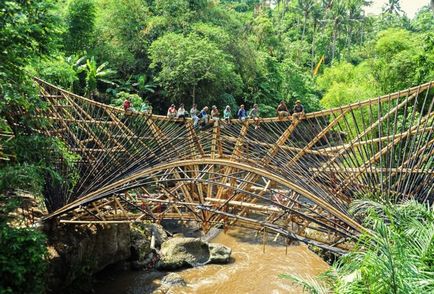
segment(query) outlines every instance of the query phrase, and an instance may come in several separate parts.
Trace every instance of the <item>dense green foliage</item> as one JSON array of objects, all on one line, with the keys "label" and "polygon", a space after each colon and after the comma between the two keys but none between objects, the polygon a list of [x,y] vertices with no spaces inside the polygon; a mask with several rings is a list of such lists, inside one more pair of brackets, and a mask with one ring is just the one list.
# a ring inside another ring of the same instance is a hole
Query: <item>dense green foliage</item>
[{"label": "dense green foliage", "polygon": [[29,66],[35,59],[45,56],[54,50],[58,41],[59,21],[55,16],[53,1],[0,1],[0,132],[12,133],[12,138],[2,145],[3,150],[9,157],[9,162],[0,162],[0,293],[44,293],[45,256],[47,251],[44,234],[32,228],[19,228],[9,224],[8,214],[16,208],[17,203],[8,196],[13,189],[22,188],[36,193],[40,193],[52,185],[47,185],[46,178],[58,179],[53,184],[59,186],[65,179],[54,169],[53,160],[58,155],[68,154],[62,144],[57,140],[44,138],[31,134],[30,129],[37,123],[31,118],[36,107],[45,107],[41,103],[30,77],[26,72],[31,70]]},{"label": "dense green foliage", "polygon": [[[278,1],[277,7],[271,9],[258,0],[241,1],[177,0],[136,0],[130,1],[96,0],[90,1],[70,0],[60,11],[63,48],[51,60],[38,62],[37,71],[41,77],[103,102],[112,103],[120,92],[138,94],[142,100],[150,100],[156,113],[164,113],[167,106],[172,103],[190,105],[194,100],[201,106],[215,104],[219,106],[258,103],[264,116],[275,115],[273,109],[282,98],[291,105],[299,98],[309,112],[326,107],[337,106],[401,89],[432,79],[433,45],[431,29],[434,25],[432,12],[426,7],[412,20],[403,15],[398,1],[391,1],[381,16],[366,16],[364,12],[365,0],[318,1],[311,0]],[[319,68],[319,77],[312,74]],[[317,66],[323,56],[325,61]]]},{"label": "dense green foliage", "polygon": [[15,200],[0,196],[0,293],[41,293],[45,292],[44,285],[44,278],[46,266],[46,257],[47,253],[46,242],[44,234],[32,228],[17,228],[8,224],[9,219],[8,214],[16,208],[18,204]]},{"label": "dense green foliage", "polygon": [[433,208],[413,201],[398,205],[394,204],[381,204],[371,201],[356,201],[353,206],[352,212],[355,216],[363,219],[365,227],[370,228],[370,233],[366,233],[359,239],[358,244],[354,251],[344,256],[328,271],[320,277],[320,281],[308,280],[293,276],[282,275],[282,277],[293,279],[311,293],[432,293],[434,289],[434,219]]},{"label": "dense green foliage", "polygon": [[[19,187],[43,196],[48,208],[52,210],[68,201],[60,196],[74,185],[78,176],[73,164],[77,157],[68,152],[61,141],[51,138],[45,138],[32,133],[32,127],[43,122],[32,120],[35,109],[44,107],[31,80],[33,74],[60,86],[99,101],[120,106],[125,98],[132,100],[136,108],[147,99],[156,113],[165,113],[169,103],[185,103],[188,109],[193,100],[201,106],[216,104],[220,109],[229,104],[234,110],[241,102],[249,107],[254,103],[259,104],[263,116],[272,116],[279,101],[284,99],[290,106],[299,98],[308,112],[341,105],[399,90],[434,79],[434,17],[428,6],[410,20],[401,12],[398,0],[389,1],[382,16],[366,16],[363,10],[367,0],[304,0],[278,1],[277,7],[271,9],[259,0],[70,0],[66,1],[46,0],[20,1],[7,0],[0,3],[0,132],[12,133],[12,139],[0,144],[9,161],[0,161],[0,194],[6,194]],[[389,289],[407,291],[406,285],[426,291],[426,272],[432,271],[432,262],[421,257],[433,252],[431,247],[422,252],[422,244],[408,243],[416,237],[428,239],[433,222],[414,215],[415,220],[425,225],[426,231],[410,220],[406,228],[395,218],[377,216],[370,210],[367,217],[375,234],[362,239],[364,251],[353,255],[354,263],[344,259],[338,266],[337,272],[343,275],[363,269],[348,285],[336,276],[332,287],[352,289],[356,292],[371,284],[378,293],[386,293]],[[11,261],[25,245],[28,255],[16,256],[16,264],[1,264],[11,277],[16,274],[17,284],[7,284],[14,292],[33,292],[40,289],[39,278],[42,237],[33,231],[9,228],[2,220],[0,246],[5,250],[7,242],[17,246],[0,254],[1,262]],[[34,261],[35,280],[29,278],[21,263],[24,258]],[[393,278],[381,280],[382,289],[374,274],[377,266]],[[61,169],[57,165],[60,158],[64,165]],[[400,270],[397,276],[389,270]],[[391,259],[394,267],[386,267]],[[386,237],[394,242],[382,242]],[[402,259],[403,266],[395,262]]]}]

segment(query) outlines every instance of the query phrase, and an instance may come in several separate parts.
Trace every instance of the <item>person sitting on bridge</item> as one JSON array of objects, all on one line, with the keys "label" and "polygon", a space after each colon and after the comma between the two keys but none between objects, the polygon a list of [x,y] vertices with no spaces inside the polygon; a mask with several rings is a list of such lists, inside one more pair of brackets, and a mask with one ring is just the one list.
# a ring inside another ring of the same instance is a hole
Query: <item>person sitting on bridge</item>
[{"label": "person sitting on bridge", "polygon": [[304,108],[300,100],[297,100],[295,106],[294,104],[293,113],[292,117],[298,119],[304,116],[305,114]]},{"label": "person sitting on bridge", "polygon": [[123,103],[123,107],[125,112],[131,112],[133,111],[133,107],[132,102],[127,99],[125,99],[125,101]]},{"label": "person sitting on bridge", "polygon": [[194,122],[193,127],[197,127],[199,121],[199,117],[198,116],[199,112],[197,108],[197,105],[195,104],[193,104],[191,109],[190,111],[190,115],[193,121]]},{"label": "person sitting on bridge", "polygon": [[237,116],[240,121],[245,121],[247,117],[247,112],[246,112],[244,104],[241,104],[239,109],[237,113]]},{"label": "person sitting on bridge", "polygon": [[282,100],[279,104],[277,108],[276,109],[277,114],[280,119],[284,118],[285,117],[289,116],[289,112],[287,107],[284,101]]},{"label": "person sitting on bridge", "polygon": [[213,104],[212,108],[211,113],[210,115],[212,120],[217,121],[215,120],[219,120],[219,116],[220,116],[219,112],[215,104],[214,106]]},{"label": "person sitting on bridge", "polygon": [[227,124],[230,124],[230,119],[232,118],[232,114],[231,109],[229,105],[227,105],[224,111],[224,119]]},{"label": "person sitting on bridge", "polygon": [[145,100],[142,105],[140,111],[145,114],[152,114],[152,106],[148,103],[149,102]]},{"label": "person sitting on bridge", "polygon": [[206,126],[208,123],[208,108],[206,105],[199,114],[198,117],[199,117],[201,126]]},{"label": "person sitting on bridge", "polygon": [[185,119],[188,114],[188,113],[185,109],[184,104],[180,104],[180,108],[179,106],[177,113],[177,118],[182,118],[184,121]]},{"label": "person sitting on bridge", "polygon": [[254,104],[252,109],[250,110],[249,117],[253,119],[255,123],[255,129],[258,129],[260,127],[259,124],[259,109],[257,104]]},{"label": "person sitting on bridge", "polygon": [[176,118],[177,116],[177,112],[176,108],[174,104],[172,104],[169,108],[167,113],[167,117],[170,118]]}]

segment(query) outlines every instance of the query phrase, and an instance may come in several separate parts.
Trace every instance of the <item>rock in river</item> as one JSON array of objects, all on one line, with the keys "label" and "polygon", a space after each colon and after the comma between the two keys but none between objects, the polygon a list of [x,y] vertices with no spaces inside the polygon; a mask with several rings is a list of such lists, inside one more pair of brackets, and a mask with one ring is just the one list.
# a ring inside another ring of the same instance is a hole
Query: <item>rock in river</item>
[{"label": "rock in river", "polygon": [[209,243],[208,245],[210,252],[210,257],[208,263],[217,263],[222,264],[229,263],[231,254],[231,248],[228,247],[221,244],[215,243]]},{"label": "rock in river", "polygon": [[159,269],[176,269],[184,267],[191,267],[203,265],[209,263],[226,263],[230,261],[231,249],[223,245],[214,243],[208,243],[196,238],[183,238],[172,238],[162,244],[160,252],[161,258],[157,266]]},{"label": "rock in river", "polygon": [[161,284],[164,286],[186,286],[186,282],[185,281],[179,274],[175,273],[169,273],[168,275],[164,276],[165,277],[161,280]]},{"label": "rock in river", "polygon": [[179,274],[175,273],[169,273],[168,275],[164,276],[164,277],[161,281],[161,286],[151,293],[154,294],[172,294],[176,293],[172,290],[172,287],[176,287],[181,286],[179,287],[184,287],[188,284],[185,281]]}]

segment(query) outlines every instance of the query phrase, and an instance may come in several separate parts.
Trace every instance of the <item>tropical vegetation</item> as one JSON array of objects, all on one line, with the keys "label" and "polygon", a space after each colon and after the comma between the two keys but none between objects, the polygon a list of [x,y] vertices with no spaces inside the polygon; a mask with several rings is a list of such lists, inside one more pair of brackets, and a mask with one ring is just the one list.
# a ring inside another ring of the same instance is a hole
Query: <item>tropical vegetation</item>
[{"label": "tropical vegetation", "polygon": [[282,274],[282,278],[288,278],[299,284],[310,293],[428,293],[432,293],[434,289],[434,217],[433,208],[426,204],[421,204],[414,201],[410,201],[400,204],[382,203],[366,200],[360,200],[353,203],[352,212],[354,216],[363,219],[363,223],[370,231],[361,236],[354,251],[342,257],[325,273],[320,276],[318,280]]},{"label": "tropical vegetation", "polygon": [[[429,6],[422,8],[412,20],[402,11],[399,0],[389,0],[381,15],[367,15],[364,10],[370,1],[360,0],[293,0],[277,1],[273,9],[268,1],[256,0],[38,0],[26,1],[0,0],[0,194],[3,195],[0,208],[9,207],[10,193],[16,189],[23,189],[38,195],[50,211],[59,206],[59,197],[53,197],[74,186],[77,176],[73,163],[77,158],[57,139],[43,137],[31,131],[33,126],[45,122],[33,119],[37,110],[45,107],[38,95],[31,77],[36,76],[79,94],[104,103],[119,105],[128,97],[136,106],[146,100],[152,104],[155,113],[164,113],[170,103],[185,103],[187,107],[195,102],[200,106],[215,104],[222,109],[227,104],[234,109],[243,102],[248,107],[257,102],[263,116],[272,116],[279,101],[284,99],[290,106],[299,98],[308,112],[345,104],[410,87],[434,79],[434,16]],[[335,292],[378,293],[430,293],[433,277],[432,210],[420,204],[409,203],[398,206],[391,204],[378,206],[371,203],[368,209],[354,210],[363,218],[374,234],[361,238],[358,250],[339,261],[324,284]],[[9,226],[6,220],[0,218],[0,292],[39,292],[40,286],[36,280],[29,277],[31,271],[39,278],[45,254],[41,247],[45,239],[34,229],[23,230]],[[61,171],[55,167],[60,157],[67,167]],[[21,258],[30,258],[34,264],[24,267]],[[24,246],[32,256],[17,255]],[[4,284],[15,275],[18,284]],[[15,244],[12,252],[6,252],[7,244]]]}]

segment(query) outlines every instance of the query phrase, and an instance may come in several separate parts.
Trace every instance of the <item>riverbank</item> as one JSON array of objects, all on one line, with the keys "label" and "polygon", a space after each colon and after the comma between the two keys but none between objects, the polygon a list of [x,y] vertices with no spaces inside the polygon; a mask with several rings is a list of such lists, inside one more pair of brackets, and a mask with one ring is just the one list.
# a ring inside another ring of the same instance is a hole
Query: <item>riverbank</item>
[{"label": "riverbank", "polygon": [[199,237],[204,242],[219,243],[232,249],[232,256],[229,264],[221,265],[213,264],[180,270],[159,271],[154,268],[156,264],[152,258],[156,253],[151,247],[151,235],[155,236],[154,245],[159,248],[168,238],[162,226],[152,224],[85,225],[80,226],[62,225],[45,226],[44,231],[48,237],[49,263],[49,271],[47,277],[49,293],[88,293],[92,291],[99,293],[163,293],[162,279],[175,271],[185,282],[185,286],[170,287],[170,293],[217,293],[221,294],[232,293],[297,293],[301,290],[289,282],[277,277],[284,272],[304,276],[313,277],[327,269],[329,265],[304,245],[292,245],[286,248],[284,239],[273,241],[274,236],[270,234],[264,250],[262,233],[256,237],[253,231],[231,229],[226,233],[214,228],[206,235],[202,237],[198,226],[191,222],[188,226],[181,226],[175,222],[164,223],[166,229],[172,234],[179,236]]}]

